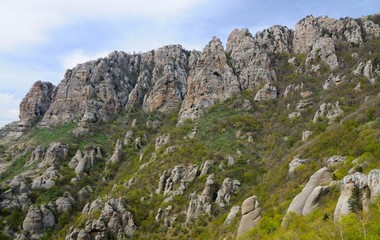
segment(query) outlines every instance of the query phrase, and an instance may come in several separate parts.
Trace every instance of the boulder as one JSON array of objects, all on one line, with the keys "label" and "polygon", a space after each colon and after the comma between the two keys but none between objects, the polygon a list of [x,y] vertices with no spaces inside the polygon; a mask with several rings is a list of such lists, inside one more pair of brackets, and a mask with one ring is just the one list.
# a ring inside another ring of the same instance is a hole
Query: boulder
[{"label": "boulder", "polygon": [[55,203],[56,209],[58,213],[62,213],[68,211],[72,209],[73,204],[75,204],[75,200],[71,195],[69,192],[65,192],[63,196],[58,198]]},{"label": "boulder", "polygon": [[247,231],[251,229],[258,224],[261,217],[261,209],[260,205],[256,196],[254,196],[247,198],[243,203],[241,209],[242,215],[237,234],[237,238],[239,238],[243,236]]},{"label": "boulder", "polygon": [[[328,168],[324,167],[312,175],[307,183],[300,193],[295,197],[291,203],[288,208],[287,213],[294,212],[300,215],[304,213],[310,213],[310,207],[314,206],[318,203],[316,202],[324,191],[325,188],[320,188],[321,186],[323,187],[329,184],[333,180],[329,171]],[[285,217],[283,223],[287,222]],[[305,205],[308,201],[308,206]]]},{"label": "boulder", "polygon": [[54,227],[55,223],[55,218],[51,211],[44,205],[40,207],[33,205],[31,206],[30,206],[27,214],[23,222],[23,230],[26,231],[30,233],[32,239],[40,238],[45,233],[48,228],[50,228]]},{"label": "boulder", "polygon": [[219,189],[217,193],[217,197],[215,201],[216,205],[220,207],[221,208],[225,208],[228,203],[230,202],[232,194],[236,194],[240,187],[241,183],[237,180],[232,180],[228,178],[225,178],[220,189]]},{"label": "boulder", "polygon": [[44,158],[45,148],[43,146],[39,145],[32,153],[31,157],[26,161],[24,167],[29,166],[34,163],[38,161],[43,159]]},{"label": "boulder", "polygon": [[55,182],[58,178],[58,171],[55,167],[54,165],[46,169],[44,173],[41,175],[37,177],[32,180],[32,184],[31,188],[34,189],[47,189],[51,188],[55,186]]},{"label": "boulder", "polygon": [[343,162],[345,162],[346,158],[346,157],[338,155],[335,155],[331,157],[326,160],[327,166],[330,167],[335,166]]}]

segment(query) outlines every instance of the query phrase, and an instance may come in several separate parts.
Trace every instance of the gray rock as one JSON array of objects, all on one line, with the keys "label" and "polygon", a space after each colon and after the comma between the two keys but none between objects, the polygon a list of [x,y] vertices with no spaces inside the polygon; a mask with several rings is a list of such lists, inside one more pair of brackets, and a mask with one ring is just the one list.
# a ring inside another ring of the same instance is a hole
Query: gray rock
[{"label": "gray rock", "polygon": [[241,210],[242,214],[242,218],[240,222],[237,234],[237,238],[239,238],[243,236],[247,231],[251,229],[258,224],[261,217],[261,208],[256,196],[253,196],[248,198],[243,202]]},{"label": "gray rock", "polygon": [[346,158],[346,157],[338,155],[335,155],[333,156],[329,158],[328,158],[326,162],[328,167],[336,166],[337,165],[343,162],[345,162]]},{"label": "gray rock", "polygon": [[58,198],[55,203],[57,212],[60,213],[62,213],[68,211],[72,209],[73,204],[75,204],[75,200],[71,195],[69,192],[65,192],[63,196]]},{"label": "gray rock", "polygon": [[307,141],[312,134],[313,132],[308,130],[307,131],[303,131],[302,134],[302,141],[305,142]]},{"label": "gray rock", "polygon": [[333,39],[329,37],[321,37],[316,40],[311,51],[308,55],[308,57],[306,60],[307,62],[312,60],[315,59],[320,59],[326,63],[331,69],[335,69],[339,66],[337,57],[335,53],[335,44]]},{"label": "gray rock", "polygon": [[235,96],[240,94],[240,84],[232,69],[228,64],[228,60],[221,42],[218,38],[214,37],[204,49],[199,60],[194,68],[190,73],[187,84],[187,92],[183,101],[179,115],[179,122],[181,122],[187,118],[194,119],[199,117],[205,113],[209,107],[213,105],[217,102],[222,101],[230,97]]},{"label": "gray rock", "polygon": [[67,158],[68,154],[68,151],[67,146],[59,142],[53,142],[49,147],[46,152],[45,157],[42,162],[37,166],[40,168],[42,168],[46,166],[49,166],[55,163],[63,160]]},{"label": "gray rock", "polygon": [[306,164],[308,161],[305,159],[300,159],[298,155],[293,158],[293,159],[289,164],[289,172],[288,170],[289,174],[290,174],[294,173],[295,169],[302,165]]},{"label": "gray rock", "polygon": [[226,225],[227,225],[231,224],[234,219],[235,219],[237,215],[240,211],[241,207],[239,206],[233,206],[230,211],[225,220],[223,224]]},{"label": "gray rock", "polygon": [[32,184],[31,188],[34,189],[47,189],[51,188],[55,186],[55,182],[58,178],[58,171],[53,165],[46,169],[44,173],[40,176],[37,177],[32,180]]},{"label": "gray rock", "polygon": [[380,170],[378,169],[374,169],[370,171],[368,175],[368,185],[371,192],[371,201],[372,201],[378,197],[379,195],[380,197]]},{"label": "gray rock", "polygon": [[27,160],[24,166],[24,167],[29,166],[34,163],[38,161],[43,159],[44,158],[45,148],[43,146],[39,145],[32,153],[31,158]]},{"label": "gray rock", "polygon": [[343,184],[341,187],[341,193],[338,200],[334,213],[334,220],[339,220],[341,216],[344,216],[350,213],[351,212],[350,209],[349,200],[352,195],[352,192],[355,186],[354,183],[350,183],[346,184]]},{"label": "gray rock", "polygon": [[334,104],[336,105],[330,103],[326,104],[326,103],[321,104],[319,109],[315,114],[313,120],[314,123],[317,123],[321,118],[325,117],[329,120],[329,124],[332,124],[335,120],[336,118],[341,117],[345,114],[344,113],[340,106],[340,104],[338,101]]},{"label": "gray rock", "polygon": [[313,189],[313,190],[305,203],[302,214],[303,215],[305,216],[310,214],[311,213],[317,208],[322,197],[328,194],[330,190],[329,186],[318,186]]},{"label": "gray rock", "polygon": [[[311,203],[306,207],[309,207],[316,204],[315,202],[319,195],[316,194],[321,192],[320,187],[313,193],[314,189],[321,186],[325,186],[327,185],[333,180],[328,169],[328,168],[325,167],[319,170],[311,176],[308,182],[299,194],[295,197],[291,203],[288,208],[287,213],[294,212],[301,215],[305,212],[309,212],[309,209],[305,209],[306,203],[307,202]],[[284,219],[283,223],[286,223],[286,219]],[[320,190],[319,192],[318,191],[318,189]]]},{"label": "gray rock", "polygon": [[113,153],[109,160],[108,159],[107,164],[111,163],[114,164],[121,161],[123,158],[123,149],[124,145],[122,140],[118,139],[115,146]]},{"label": "gray rock", "polygon": [[168,144],[171,138],[171,135],[169,134],[164,134],[164,135],[157,137],[155,141],[155,149],[157,150],[158,148]]},{"label": "gray rock", "polygon": [[46,207],[43,204],[40,208],[36,206],[32,205],[33,206],[30,206],[27,214],[23,222],[23,230],[29,232],[32,237],[32,239],[34,238],[38,238],[42,237],[42,236],[48,228],[54,227],[55,223],[55,218],[51,211]]},{"label": "gray rock", "polygon": [[227,178],[225,178],[220,189],[218,190],[217,195],[215,202],[220,208],[225,208],[229,203],[231,199],[232,194],[236,194],[240,187],[241,183],[237,180],[232,181],[231,179]]},{"label": "gray rock", "polygon": [[264,85],[264,87],[257,92],[254,98],[254,101],[258,102],[261,101],[265,101],[270,100],[277,99],[277,89],[273,84],[269,83],[268,83]]}]

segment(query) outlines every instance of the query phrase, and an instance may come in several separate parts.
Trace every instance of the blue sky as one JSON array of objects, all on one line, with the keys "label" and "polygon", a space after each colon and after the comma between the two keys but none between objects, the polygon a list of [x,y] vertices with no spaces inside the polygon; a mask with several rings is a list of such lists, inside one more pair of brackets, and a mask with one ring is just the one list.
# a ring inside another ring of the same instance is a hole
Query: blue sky
[{"label": "blue sky", "polygon": [[276,24],[284,25],[294,29],[295,23],[307,15],[322,16],[326,15],[334,18],[347,17],[359,17],[380,12],[380,0],[320,0],[316,1],[304,0],[283,1],[279,0],[155,0],[56,0],[35,0],[31,1],[19,0],[0,0],[0,127],[10,122],[18,119],[18,105],[34,82],[38,80],[49,81],[56,85],[62,80],[65,70],[85,61],[104,56],[115,50],[121,50],[127,52],[143,52],[169,44],[182,44],[185,48],[201,50],[213,36],[218,36],[225,45],[229,33],[235,28],[249,28],[252,34]]}]

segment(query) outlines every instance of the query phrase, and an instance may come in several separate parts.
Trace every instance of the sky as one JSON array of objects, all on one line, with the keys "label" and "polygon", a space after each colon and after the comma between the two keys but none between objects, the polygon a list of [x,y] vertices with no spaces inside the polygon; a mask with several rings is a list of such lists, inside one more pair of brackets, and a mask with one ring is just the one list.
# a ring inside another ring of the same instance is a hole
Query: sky
[{"label": "sky", "polygon": [[347,16],[356,18],[380,12],[380,0],[320,0],[316,1],[304,0],[186,0],[35,0],[0,0],[0,127],[18,119],[19,104],[34,82],[38,80],[48,81],[56,85],[62,80],[65,70],[76,66],[76,64],[103,57],[116,50],[130,53],[149,51],[170,44],[180,44],[188,50],[201,50],[216,35],[225,45],[229,34],[234,28],[248,28],[252,34],[276,24],[283,25],[293,29],[298,21],[308,15],[333,17],[338,18]]}]

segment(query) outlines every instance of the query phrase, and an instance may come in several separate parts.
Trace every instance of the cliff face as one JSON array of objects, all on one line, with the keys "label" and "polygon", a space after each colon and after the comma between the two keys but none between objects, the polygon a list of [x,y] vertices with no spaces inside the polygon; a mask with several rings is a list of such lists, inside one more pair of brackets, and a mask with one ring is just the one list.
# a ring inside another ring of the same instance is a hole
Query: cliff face
[{"label": "cliff face", "polygon": [[272,67],[273,63],[270,56],[291,52],[307,54],[307,63],[320,58],[332,69],[339,67],[339,60],[335,54],[336,44],[340,42],[346,42],[357,46],[368,40],[380,37],[380,26],[365,18],[361,19],[346,18],[338,20],[326,17],[318,17],[308,16],[297,23],[294,31],[285,27],[277,25],[259,32],[254,36],[246,29],[234,29],[228,38],[226,51],[219,39],[213,38],[201,53],[196,51],[188,52],[179,45],[169,45],[150,52],[139,54],[129,54],[122,52],[114,52],[103,58],[81,64],[67,71],[61,83],[52,91],[52,84],[37,82],[23,100],[20,110],[20,117],[22,121],[31,116],[43,116],[39,126],[47,126],[82,118],[85,113],[92,113],[97,120],[107,120],[110,116],[142,107],[146,113],[155,111],[168,112],[175,110],[181,105],[179,113],[180,121],[189,118],[193,119],[202,115],[211,106],[215,103],[240,94],[243,89],[256,90],[265,84],[270,83],[276,85],[276,74]]}]

